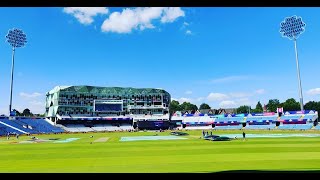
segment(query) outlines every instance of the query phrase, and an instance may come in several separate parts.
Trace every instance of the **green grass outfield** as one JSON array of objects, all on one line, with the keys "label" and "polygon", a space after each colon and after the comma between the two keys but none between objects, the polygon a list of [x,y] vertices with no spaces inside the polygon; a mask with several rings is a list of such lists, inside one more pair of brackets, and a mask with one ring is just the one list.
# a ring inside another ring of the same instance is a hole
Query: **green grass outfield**
[{"label": "green grass outfield", "polygon": [[[122,136],[131,136],[160,135],[169,135],[170,131],[165,132],[130,132],[88,133],[46,135],[36,135],[40,139],[59,138],[62,140],[68,138],[81,138],[78,140],[67,143],[56,143],[50,142],[22,144],[21,141],[29,140],[30,136],[20,136],[19,141],[14,137],[7,141],[6,137],[0,137],[0,172],[62,173],[67,172],[75,173],[114,172],[214,172],[232,170],[272,170],[270,171],[320,170],[320,137],[298,137],[276,138],[249,138],[245,142],[240,138],[236,140],[219,142],[209,141],[200,139],[201,131],[186,131],[189,135],[186,140],[168,140],[146,141],[123,142],[119,141]],[[266,131],[252,131],[246,130],[246,134],[271,133],[302,133],[300,134],[320,133],[320,131],[282,131],[278,130]],[[240,133],[243,131],[233,130],[220,130],[212,132],[215,134],[223,134]],[[103,137],[110,137],[106,142],[92,142]],[[90,138],[91,134],[95,137]]]}]

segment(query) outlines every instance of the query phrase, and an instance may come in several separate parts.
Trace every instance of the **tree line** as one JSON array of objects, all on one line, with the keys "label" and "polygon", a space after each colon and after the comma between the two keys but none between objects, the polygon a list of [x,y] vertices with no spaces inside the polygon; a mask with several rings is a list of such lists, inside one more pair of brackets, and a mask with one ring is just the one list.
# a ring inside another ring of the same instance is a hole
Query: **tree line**
[{"label": "tree line", "polygon": [[[267,112],[276,112],[278,107],[283,107],[284,112],[285,111],[299,111],[300,109],[300,103],[298,102],[293,98],[290,98],[285,101],[281,102],[277,99],[270,99],[266,105],[265,104]],[[197,105],[193,104],[189,102],[184,102],[181,104],[177,101],[176,100],[172,100],[170,104],[169,112],[172,114],[177,111],[187,112],[186,111],[193,113],[192,114],[198,110],[208,109],[212,109],[211,108],[208,104],[204,103],[201,104],[198,109]],[[235,108],[235,113],[262,113],[264,110],[262,105],[260,101],[258,101],[254,109],[250,106],[246,105],[239,106],[238,108]],[[316,102],[317,101],[310,101],[305,104],[304,105],[304,109],[307,110],[315,110],[319,112],[320,112],[320,101]]]},{"label": "tree line", "polygon": [[34,114],[30,111],[31,110],[27,108],[25,109],[24,109],[22,113],[15,109],[12,110],[14,111],[16,116],[20,116],[31,117],[43,117],[46,115],[44,114]]}]

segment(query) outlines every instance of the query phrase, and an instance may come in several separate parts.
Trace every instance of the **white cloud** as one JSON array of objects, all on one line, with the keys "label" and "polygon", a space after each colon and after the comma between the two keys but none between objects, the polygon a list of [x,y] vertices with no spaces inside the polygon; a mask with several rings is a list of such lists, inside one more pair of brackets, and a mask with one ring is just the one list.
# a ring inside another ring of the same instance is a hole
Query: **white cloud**
[{"label": "white cloud", "polygon": [[319,95],[320,93],[320,88],[313,88],[315,89],[311,89],[307,91],[307,94],[310,95]]},{"label": "white cloud", "polygon": [[105,32],[128,33],[129,33],[134,29],[138,29],[143,30],[147,28],[151,28],[155,27],[151,24],[151,21],[160,17],[162,13],[163,9],[162,7],[153,7],[149,8],[137,8],[131,9],[127,8],[122,11],[121,13],[117,12],[113,12],[109,17],[109,18],[104,21],[101,27],[102,31]]},{"label": "white cloud", "polygon": [[184,17],[185,15],[184,11],[182,11],[180,7],[168,7],[170,8],[165,8],[163,14],[164,12],[164,14],[161,19],[162,24],[163,23],[172,22],[176,20],[176,19],[180,17]]},{"label": "white cloud", "polygon": [[265,94],[266,93],[265,89],[259,89],[254,92],[257,94]]},{"label": "white cloud", "polygon": [[184,26],[188,26],[190,24],[186,22],[183,23]]},{"label": "white cloud", "polygon": [[[32,113],[35,114],[43,114],[45,111],[45,102],[36,100],[32,100],[34,101],[30,101],[26,104],[26,108],[27,108],[29,108]],[[21,108],[21,112],[24,110],[22,109],[26,109],[25,108]]]},{"label": "white cloud", "polygon": [[128,33],[129,33],[133,30],[141,30],[155,28],[155,27],[152,23],[153,20],[160,19],[162,23],[167,23],[172,22],[179,17],[184,16],[184,12],[178,7],[171,8],[165,7],[139,7],[137,8],[127,8],[120,12],[113,12],[109,17],[109,18],[104,21],[101,27],[102,32]]},{"label": "white cloud", "polygon": [[184,93],[186,94],[192,94],[192,91],[189,90]]},{"label": "white cloud", "polygon": [[179,103],[187,102],[191,102],[193,100],[191,98],[187,98],[183,97],[178,99]]},{"label": "white cloud", "polygon": [[238,106],[246,105],[247,106],[252,106],[254,109],[255,107],[253,104],[255,103],[253,102],[247,98],[239,98],[241,99],[236,99],[235,101]]},{"label": "white cloud", "polygon": [[65,13],[73,15],[81,24],[87,25],[91,24],[94,20],[93,18],[99,14],[103,15],[104,14],[108,14],[109,11],[108,8],[104,7],[67,7],[62,10],[65,12]]},{"label": "white cloud", "polygon": [[211,80],[211,83],[221,83],[232,82],[237,81],[250,79],[249,78],[248,76],[226,76],[228,77],[224,77]]},{"label": "white cloud", "polygon": [[219,106],[222,108],[233,108],[237,107],[235,102],[234,101],[226,100],[228,101],[223,101],[219,103]]},{"label": "white cloud", "polygon": [[225,100],[229,98],[226,94],[218,93],[211,93],[207,96],[207,100],[210,101],[221,101]]},{"label": "white cloud", "polygon": [[21,95],[19,96],[26,98],[33,98],[38,97],[42,95],[41,93],[35,92],[30,94],[22,92],[18,94]]},{"label": "white cloud", "polygon": [[188,102],[192,103],[193,99],[191,98],[182,97],[180,98],[171,98],[171,100],[173,100],[177,101],[181,104],[184,102]]},{"label": "white cloud", "polygon": [[186,35],[191,35],[192,34],[191,30],[187,30],[186,33]]}]

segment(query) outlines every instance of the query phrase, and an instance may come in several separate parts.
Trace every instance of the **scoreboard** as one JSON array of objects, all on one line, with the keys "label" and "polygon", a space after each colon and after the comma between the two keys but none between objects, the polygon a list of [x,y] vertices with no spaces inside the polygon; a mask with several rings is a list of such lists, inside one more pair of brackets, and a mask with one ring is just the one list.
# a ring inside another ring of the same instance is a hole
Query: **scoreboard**
[{"label": "scoreboard", "polygon": [[94,111],[97,112],[122,112],[123,110],[123,100],[94,100]]}]

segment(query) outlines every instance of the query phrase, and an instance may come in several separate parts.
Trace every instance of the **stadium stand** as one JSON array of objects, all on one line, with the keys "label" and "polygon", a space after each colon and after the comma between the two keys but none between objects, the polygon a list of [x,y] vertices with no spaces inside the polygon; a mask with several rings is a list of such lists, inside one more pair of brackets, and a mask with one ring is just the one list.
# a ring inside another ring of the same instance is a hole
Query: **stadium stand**
[{"label": "stadium stand", "polygon": [[[293,111],[287,112],[279,117],[277,113],[270,112],[266,113],[239,114],[221,114],[217,115],[199,114],[187,114],[175,115],[170,119],[183,121],[181,127],[187,129],[206,129],[210,127],[207,123],[211,123],[212,125],[211,129],[264,129],[268,130],[277,129],[305,130],[310,129],[320,129],[319,126],[315,126],[316,122],[318,118],[318,112],[310,110],[311,111],[307,110],[303,113],[299,111]],[[203,118],[200,122],[200,117]],[[179,114],[178,112],[174,114]]]},{"label": "stadium stand", "polygon": [[1,118],[0,121],[0,129],[1,127],[0,135],[7,135],[5,134],[9,132],[9,133],[26,134],[44,134],[57,133],[61,133],[65,131],[62,128],[54,126],[46,121],[45,119],[39,118],[35,119],[22,117],[17,117],[13,120],[9,120],[9,118]]}]

